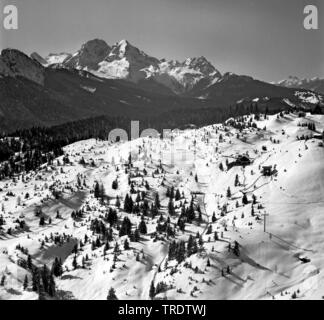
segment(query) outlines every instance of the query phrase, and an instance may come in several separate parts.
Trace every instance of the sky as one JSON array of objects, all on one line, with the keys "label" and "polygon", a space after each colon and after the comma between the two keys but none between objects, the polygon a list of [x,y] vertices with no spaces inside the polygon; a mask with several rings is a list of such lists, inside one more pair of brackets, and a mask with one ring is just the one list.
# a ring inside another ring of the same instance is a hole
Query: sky
[{"label": "sky", "polygon": [[[35,51],[44,56],[52,52],[68,52],[73,53],[79,49],[84,42],[96,38],[104,39],[110,46],[124,38],[148,54],[160,58],[184,60],[188,57],[205,56],[219,70],[223,73],[228,71],[252,76],[263,81],[275,81],[284,79],[291,75],[301,77],[324,76],[324,0],[318,0],[110,0],[1,0],[1,7],[7,4],[15,4],[18,9],[18,30],[6,30],[0,25],[0,48],[15,48],[29,54]],[[319,12],[319,30],[305,30],[303,26],[304,17],[303,8],[309,4],[317,5]]]}]

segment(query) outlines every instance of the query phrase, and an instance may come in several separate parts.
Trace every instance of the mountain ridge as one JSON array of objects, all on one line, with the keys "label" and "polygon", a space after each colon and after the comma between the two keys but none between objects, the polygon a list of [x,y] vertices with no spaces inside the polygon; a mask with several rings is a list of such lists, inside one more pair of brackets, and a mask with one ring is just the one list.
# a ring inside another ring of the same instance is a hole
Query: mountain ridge
[{"label": "mountain ridge", "polygon": [[122,79],[137,83],[144,80],[153,80],[170,89],[177,94],[182,94],[187,92],[194,88],[201,80],[205,81],[206,85],[210,85],[212,81],[218,80],[222,75],[204,56],[188,58],[181,62],[174,60],[167,61],[164,59],[159,59],[151,56],[134,46],[127,40],[121,40],[110,47],[104,40],[98,39],[94,39],[84,43],[78,51],[73,54],[68,53],[58,54],[51,54],[44,58],[37,54],[38,58],[37,60],[45,66],[50,66],[57,67],[57,65],[64,68],[74,68],[91,72],[100,77],[111,79]]},{"label": "mountain ridge", "polygon": [[[99,77],[111,79],[121,79],[138,84],[142,84],[146,82],[152,81],[166,87],[174,93],[178,95],[187,95],[192,96],[192,92],[206,89],[234,74],[229,72],[222,73],[216,69],[214,65],[203,56],[187,58],[183,61],[161,59],[151,56],[130,43],[128,40],[124,39],[116,43],[111,46],[104,40],[96,38],[83,43],[80,49],[73,54],[64,52],[57,54],[50,54],[44,58],[34,52],[31,56],[44,66],[60,67],[65,68],[74,68],[88,71]],[[288,79],[269,83],[280,87],[295,88],[309,90],[324,94],[324,80],[317,77],[310,79],[301,79],[297,77],[289,76]],[[243,75],[242,80],[246,79],[247,76]]]},{"label": "mountain ridge", "polygon": [[298,88],[307,89],[318,92],[318,93],[323,94],[324,94],[324,79],[319,77],[307,78],[300,78],[296,76],[289,76],[288,79],[285,79],[277,82],[273,82],[273,84],[278,85],[283,87],[294,88]]},{"label": "mountain ridge", "polygon": [[[137,75],[142,75],[135,81],[123,78],[108,79],[88,70],[88,66],[99,66],[101,58],[105,56],[110,47],[99,40],[82,47],[81,51],[60,63],[42,65],[39,61],[43,61],[39,55],[35,54],[30,57],[16,49],[6,49],[2,51],[0,58],[0,123],[2,132],[38,125],[49,126],[105,115],[116,116],[126,115],[134,119],[140,119],[162,116],[168,118],[174,127],[181,123],[181,117],[185,117],[189,122],[202,124],[209,121],[206,111],[215,116],[215,121],[222,121],[220,114],[229,115],[229,109],[238,105],[247,110],[251,110],[251,105],[259,104],[259,108],[279,111],[289,108],[307,108],[311,110],[315,105],[324,102],[323,97],[309,90],[286,88],[260,81],[248,76],[241,76],[230,73],[220,74],[204,57],[192,58],[182,62],[160,60],[162,64],[171,65],[171,68],[179,78],[171,77],[166,73],[159,78],[155,76],[145,76],[147,69],[147,62],[158,63],[156,58],[149,57],[139,49],[129,48],[136,63],[128,71]],[[113,54],[119,58],[109,56],[114,62],[124,60],[129,43],[119,43]],[[95,48],[91,55],[87,54],[90,48]],[[154,74],[153,67],[149,70]]]}]

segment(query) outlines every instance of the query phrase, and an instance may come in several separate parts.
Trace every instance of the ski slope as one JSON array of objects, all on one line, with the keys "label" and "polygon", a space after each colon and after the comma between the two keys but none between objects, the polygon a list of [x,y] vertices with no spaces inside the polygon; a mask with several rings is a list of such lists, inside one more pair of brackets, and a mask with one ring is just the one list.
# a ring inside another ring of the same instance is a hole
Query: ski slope
[{"label": "ski slope", "polygon": [[[55,279],[59,299],[84,299],[97,300],[106,299],[109,288],[113,286],[119,299],[149,299],[150,284],[165,283],[164,289],[155,295],[154,299],[293,299],[321,299],[324,295],[323,269],[324,265],[324,149],[319,139],[298,140],[296,136],[320,134],[324,129],[324,116],[307,114],[305,119],[291,113],[283,116],[275,115],[253,121],[258,126],[239,130],[229,125],[220,124],[197,129],[175,130],[168,139],[141,138],[133,141],[116,143],[94,140],[80,141],[66,147],[65,151],[71,162],[64,165],[61,157],[51,166],[45,165],[37,172],[30,173],[12,180],[0,181],[0,213],[5,221],[0,234],[0,277],[5,276],[4,286],[0,286],[0,299],[37,299],[38,295],[29,287],[24,291],[23,283],[26,274],[31,281],[30,271],[16,265],[19,259],[26,259],[26,255],[16,248],[18,244],[27,249],[36,266],[51,266],[56,256],[62,259],[64,274]],[[135,190],[146,192],[146,199],[151,203],[158,192],[162,207],[156,217],[144,216],[149,233],[141,236],[139,242],[130,242],[130,250],[124,250],[123,245],[127,236],[118,237],[119,231],[114,227],[109,251],[103,255],[103,246],[92,250],[90,242],[99,236],[90,229],[91,219],[101,219],[110,207],[117,210],[119,222],[127,215],[135,228],[141,222],[141,215],[126,213],[123,209],[123,200],[130,191],[129,178],[135,184]],[[197,252],[180,263],[167,257],[170,241],[187,241],[190,235],[196,236],[198,231],[203,241]],[[176,226],[180,213],[180,202],[189,204],[192,198],[196,208],[200,207],[202,220],[186,223],[184,232]],[[183,192],[184,198],[174,202],[177,214],[169,216],[166,189],[173,186]],[[161,214],[165,222],[170,217],[170,226],[176,230],[174,239],[163,234],[155,235],[157,224]],[[228,170],[226,164],[246,152],[252,160],[252,165],[234,167]],[[102,203],[94,197],[93,189],[96,181],[102,183],[109,202]],[[73,248],[86,234],[90,240],[75,254],[79,268],[73,269]],[[275,166],[277,173],[271,176],[262,176],[261,167],[267,165]],[[44,226],[39,226],[39,218],[35,216],[35,208],[41,208],[47,220]],[[63,244],[57,245],[51,239],[51,234],[70,236]],[[82,219],[72,220],[71,211],[81,209],[85,212]],[[298,124],[315,122],[317,134]],[[237,240],[240,250],[239,256],[227,248],[234,245]],[[26,223],[26,229],[18,229],[16,219],[23,219]],[[125,167],[131,153],[133,167],[126,173]],[[63,194],[56,200],[50,191],[54,188]],[[117,260],[113,261],[116,242],[120,249]],[[243,206],[242,197],[245,192],[249,203]],[[118,190],[112,189],[112,182],[117,178]],[[116,208],[116,195],[121,200],[121,208]],[[82,260],[87,254],[89,258],[82,269]],[[249,123],[252,116],[245,116],[245,123]],[[237,174],[240,184],[233,185]],[[226,195],[230,186],[231,196]],[[149,191],[145,187],[145,182],[149,184]],[[216,222],[211,220],[215,212]],[[219,239],[213,239],[216,231]],[[86,164],[79,163],[82,157]],[[253,206],[253,195],[257,201]],[[56,218],[58,210],[61,218]],[[224,170],[219,169],[222,162]],[[52,224],[47,222],[51,216]]]}]

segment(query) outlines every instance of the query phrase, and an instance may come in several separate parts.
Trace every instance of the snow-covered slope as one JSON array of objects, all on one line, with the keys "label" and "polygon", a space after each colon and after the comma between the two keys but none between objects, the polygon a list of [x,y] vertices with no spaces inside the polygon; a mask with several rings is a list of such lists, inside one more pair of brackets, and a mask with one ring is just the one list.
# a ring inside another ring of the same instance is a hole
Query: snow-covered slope
[{"label": "snow-covered slope", "polygon": [[62,53],[50,53],[45,59],[48,65],[57,64],[61,64],[68,59],[71,58],[72,55],[68,53],[64,53],[64,52]]},{"label": "snow-covered slope", "polygon": [[[0,299],[35,299],[39,296],[31,289],[31,270],[21,262],[27,259],[26,248],[35,266],[51,265],[56,257],[61,258],[63,265],[63,274],[55,279],[58,296],[67,299],[106,299],[109,288],[114,287],[118,299],[149,299],[151,282],[156,287],[155,298],[184,299],[322,299],[324,286],[323,270],[324,264],[323,212],[324,202],[324,150],[322,141],[316,138],[324,130],[324,116],[306,114],[305,119],[291,113],[254,119],[250,115],[224,125],[215,125],[199,129],[177,130],[163,140],[154,138],[142,138],[127,142],[114,143],[94,140],[80,141],[64,148],[70,162],[59,158],[51,165],[44,165],[40,171],[0,182],[0,197],[2,222],[0,237],[0,277],[4,276],[4,285],[0,287]],[[139,205],[139,210],[128,214],[124,209],[124,198],[132,190],[133,203]],[[172,187],[181,192],[173,202],[176,212],[170,215],[167,189]],[[126,216],[130,219],[132,226],[131,237],[120,235],[121,224]],[[104,186],[107,197],[104,203],[95,197],[94,186],[96,181]],[[161,205],[154,217],[150,208],[143,214],[146,201],[150,207],[158,193]],[[231,165],[242,154],[248,154],[252,163],[244,167]],[[142,219],[146,222],[147,234],[141,234],[138,242],[132,238]],[[118,219],[110,231],[106,216],[111,209],[116,210]],[[195,213],[194,220],[185,222],[185,228],[181,231],[179,222],[190,212],[190,202]],[[176,254],[170,248],[173,241],[185,241],[184,252],[179,249]],[[273,176],[262,176],[262,166],[272,166]],[[109,236],[100,229],[92,227],[99,221],[107,228]],[[314,123],[317,133],[302,124]],[[26,274],[29,283],[25,291],[22,286]],[[79,210],[82,215],[72,218],[71,213]],[[45,224],[40,226],[39,212],[45,219]],[[197,248],[188,245],[189,236]],[[168,236],[163,230],[164,223],[168,231]],[[127,237],[130,248],[124,246]],[[25,226],[20,229],[21,221],[25,221]],[[263,225],[266,216],[266,233]],[[129,154],[132,159],[129,167]],[[119,208],[117,195],[121,203]]]}]

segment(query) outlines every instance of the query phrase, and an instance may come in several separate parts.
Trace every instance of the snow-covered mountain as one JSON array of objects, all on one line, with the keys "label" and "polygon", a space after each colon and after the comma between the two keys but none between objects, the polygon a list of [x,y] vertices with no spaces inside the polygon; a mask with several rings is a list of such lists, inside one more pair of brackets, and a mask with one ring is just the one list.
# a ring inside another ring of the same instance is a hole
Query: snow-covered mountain
[{"label": "snow-covered mountain", "polygon": [[318,92],[319,93],[324,94],[324,79],[318,78],[320,77],[316,77],[309,79],[305,78],[301,79],[295,76],[290,76],[288,79],[282,80],[274,84],[285,87],[292,88],[297,88],[306,89]]},{"label": "snow-covered mountain", "polygon": [[202,56],[197,58],[187,58],[184,62],[172,61],[161,61],[157,67],[155,68],[151,66],[145,70],[149,78],[153,78],[158,82],[172,89],[174,92],[179,93],[187,92],[193,89],[200,84],[206,87],[216,82],[221,78],[221,73],[204,57]]},{"label": "snow-covered mountain", "polygon": [[126,40],[122,40],[111,47],[103,40],[97,39],[89,41],[82,45],[81,49],[72,55],[67,53],[55,54],[51,54],[44,59],[34,53],[32,57],[47,66],[59,64],[62,67],[88,71],[98,76],[110,79],[123,79],[135,83],[145,80],[151,80],[164,86],[176,93],[184,93],[189,91],[197,86],[206,87],[218,81],[221,77],[221,73],[204,57],[189,58],[182,62],[172,60],[168,61],[150,56],[136,47]]},{"label": "snow-covered mountain", "polygon": [[176,93],[182,93],[191,90],[200,81],[205,80],[207,85],[221,77],[220,72],[214,68],[214,66],[203,57],[195,58],[187,58],[184,62],[160,60],[149,55],[132,45],[126,40],[122,40],[113,46],[110,53],[103,61],[99,63],[99,67],[94,74],[109,78],[119,78],[128,80],[136,83],[142,80],[153,80],[169,88]]}]

